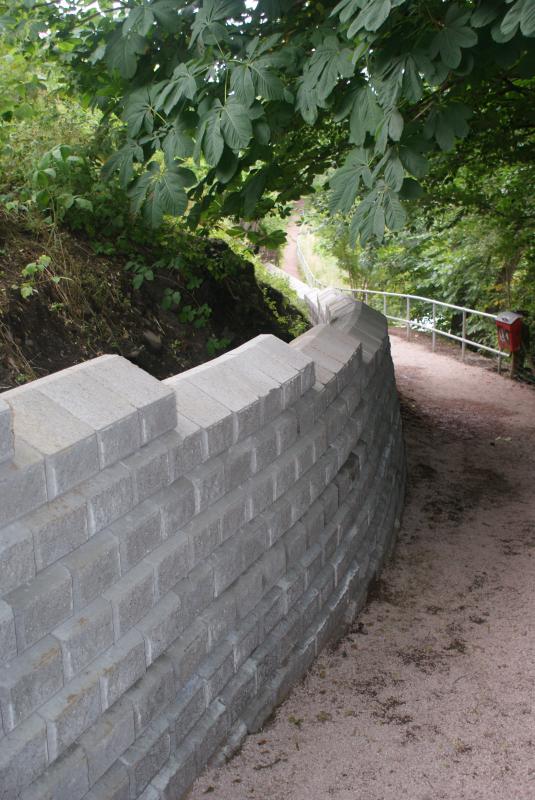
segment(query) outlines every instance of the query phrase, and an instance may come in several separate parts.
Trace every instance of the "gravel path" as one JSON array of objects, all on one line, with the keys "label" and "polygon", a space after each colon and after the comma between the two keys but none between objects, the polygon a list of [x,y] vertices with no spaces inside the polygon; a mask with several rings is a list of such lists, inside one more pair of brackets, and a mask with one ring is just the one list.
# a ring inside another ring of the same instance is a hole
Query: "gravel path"
[{"label": "gravel path", "polygon": [[402,404],[410,474],[408,500],[395,556],[372,592],[367,606],[348,635],[322,656],[261,733],[248,737],[240,753],[222,769],[209,771],[194,785],[190,800],[251,800],[329,800],[534,800],[535,784],[535,392],[504,377],[461,363],[452,355],[432,354],[426,344],[410,343],[393,334],[392,347]]}]

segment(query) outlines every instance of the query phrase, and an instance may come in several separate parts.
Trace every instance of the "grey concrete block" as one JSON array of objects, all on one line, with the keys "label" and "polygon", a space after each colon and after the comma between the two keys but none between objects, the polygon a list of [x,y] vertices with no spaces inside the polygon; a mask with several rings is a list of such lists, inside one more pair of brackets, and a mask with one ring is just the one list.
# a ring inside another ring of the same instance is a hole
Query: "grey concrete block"
[{"label": "grey concrete block", "polygon": [[183,578],[189,573],[192,563],[192,546],[190,540],[185,533],[180,532],[172,536],[146,557],[142,565],[147,565],[153,570],[154,576],[156,598],[160,599],[165,595]]},{"label": "grey concrete block", "polygon": [[166,715],[173,738],[173,749],[179,747],[202,715],[206,709],[206,692],[204,680],[195,676],[180,690],[176,698],[166,711]]},{"label": "grey concrete block", "polygon": [[204,680],[206,696],[206,705],[210,704],[212,700],[220,694],[229,681],[234,675],[234,652],[232,644],[228,641],[224,641],[219,645],[201,665],[198,670],[198,676]]},{"label": "grey concrete block", "polygon": [[295,609],[301,620],[302,624],[303,630],[307,630],[319,614],[320,610],[320,591],[313,587],[307,590],[297,603]]},{"label": "grey concrete block", "polygon": [[292,509],[292,523],[297,522],[306,512],[312,501],[310,486],[310,477],[306,474],[301,480],[297,482],[293,488],[289,491],[285,497],[290,501]]},{"label": "grey concrete block", "polygon": [[265,471],[253,478],[249,486],[250,491],[251,513],[251,519],[262,513],[274,501],[274,480],[271,471]]},{"label": "grey concrete block", "polygon": [[114,643],[114,636],[111,604],[102,598],[98,598],[72,618],[65,622],[53,631],[53,635],[59,642],[61,647],[65,679],[70,680],[93,660]]},{"label": "grey concrete block", "polygon": [[177,414],[177,425],[172,438],[167,440],[171,472],[174,480],[200,464],[205,458],[205,431],[197,424],[181,414]]},{"label": "grey concrete block", "polygon": [[143,636],[145,643],[146,662],[147,666],[154,662],[169,646],[177,637],[185,625],[181,610],[180,598],[172,592],[168,592],[137,625],[137,629]]},{"label": "grey concrete block", "polygon": [[297,423],[297,417],[293,409],[288,409],[274,422],[274,426],[276,435],[277,447],[277,451],[278,455],[284,453],[296,442],[298,434]]},{"label": "grey concrete block", "polygon": [[52,499],[99,472],[99,461],[97,439],[94,430],[35,388],[13,396],[9,401],[13,411],[14,432],[17,439],[24,440],[42,456],[45,464],[48,498]]},{"label": "grey concrete block", "polygon": [[255,697],[256,691],[256,666],[253,659],[243,664],[239,672],[230,680],[222,693],[220,698],[222,703],[228,709],[229,715],[229,721],[232,726],[240,719],[245,711],[251,704]]},{"label": "grey concrete block", "polygon": [[10,606],[0,599],[0,665],[16,656],[17,654],[15,626],[13,612]]},{"label": "grey concrete block", "polygon": [[303,516],[302,521],[306,529],[307,535],[307,547],[311,548],[319,541],[325,526],[325,515],[323,503],[319,500],[316,500],[311,506],[308,512]]},{"label": "grey concrete block", "polygon": [[10,408],[6,402],[0,398],[0,464],[11,459],[14,454],[13,428],[12,423],[12,413]]},{"label": "grey concrete block", "polygon": [[84,800],[129,800],[130,796],[129,787],[129,779],[128,774],[124,766],[117,761],[92,787],[91,791],[85,796]]},{"label": "grey concrete block", "polygon": [[194,730],[192,737],[192,743],[195,742],[197,771],[200,772],[206,765],[210,759],[223,744],[228,734],[230,726],[228,713],[224,706],[219,700],[215,700],[211,705],[203,717]]},{"label": "grey concrete block", "polygon": [[257,562],[253,567],[245,572],[238,580],[234,589],[236,597],[236,606],[238,618],[242,619],[247,616],[257,604],[264,590],[263,581],[263,571],[261,562]]},{"label": "grey concrete block", "polygon": [[106,531],[95,535],[86,543],[62,559],[60,566],[68,572],[72,582],[75,611],[81,610],[99,596],[116,581],[119,579],[120,573],[119,550],[117,539]]},{"label": "grey concrete block", "polygon": [[73,596],[71,576],[68,570],[60,564],[55,564],[40,573],[29,583],[21,586],[4,597],[6,601],[11,607],[14,613],[17,642],[17,648],[20,653],[47,634],[73,614]]},{"label": "grey concrete block", "polygon": [[47,636],[25,653],[6,663],[0,670],[0,704],[4,729],[9,732],[64,686],[61,653],[59,645],[51,636]]},{"label": "grey concrete block", "polygon": [[254,364],[254,369],[260,372],[280,383],[282,390],[282,401],[285,408],[294,404],[301,392],[301,374],[298,369],[285,362],[276,358],[271,355],[268,348],[262,346],[257,337],[238,348],[235,352],[239,353],[240,364]]},{"label": "grey concrete block", "polygon": [[213,568],[214,578],[215,596],[218,597],[241,575],[243,570],[242,547],[242,540],[240,536],[235,535],[224,542],[211,556],[210,561]]},{"label": "grey concrete block", "polygon": [[287,564],[286,557],[286,549],[283,541],[280,541],[268,549],[266,553],[262,556],[259,562],[259,566],[263,577],[263,587],[271,588],[285,573]]},{"label": "grey concrete block", "polygon": [[270,547],[280,539],[283,534],[291,527],[292,521],[292,507],[290,498],[286,495],[273,503],[263,514],[262,517],[266,523],[268,530]]},{"label": "grey concrete block", "polygon": [[215,505],[214,509],[210,509],[203,513],[197,516],[183,528],[183,533],[190,545],[190,549],[192,560],[192,566],[197,564],[210,556],[219,545],[222,539],[222,521],[224,517],[224,513],[219,509],[219,505]]},{"label": "grey concrete block", "polygon": [[39,708],[38,714],[43,717],[47,725],[47,740],[49,761],[54,761],[85,731],[97,720],[101,713],[99,678],[97,671],[86,670],[68,684],[49,701]]},{"label": "grey concrete block", "polygon": [[302,522],[298,522],[286,532],[282,538],[286,552],[286,562],[289,568],[293,568],[305,553],[307,548],[307,530]]},{"label": "grey concrete block", "polygon": [[19,796],[19,792],[30,784],[44,772],[48,762],[47,756],[46,729],[44,721],[34,714],[3,739],[0,748],[0,797],[4,800],[16,800]]},{"label": "grey concrete block", "polygon": [[284,611],[287,616],[305,591],[305,578],[303,569],[294,568],[287,571],[286,575],[278,582],[277,586],[282,590],[284,603]]},{"label": "grey concrete block", "polygon": [[208,609],[204,611],[200,618],[205,623],[208,630],[209,638],[209,645],[210,649],[231,631],[235,628],[237,616],[237,593],[235,587],[233,587],[212,603]]},{"label": "grey concrete block", "polygon": [[329,479],[329,471],[332,469],[334,475],[334,466],[329,462],[327,454],[325,454],[313,467],[305,476],[309,481],[310,504],[317,500],[324,490],[325,489]]},{"label": "grey concrete block", "polygon": [[100,677],[101,699],[102,709],[106,710],[111,706],[135,683],[146,673],[145,648],[143,637],[137,631],[133,630],[124,636],[120,642],[115,645],[94,664],[95,668],[99,670]]},{"label": "grey concrete block", "polygon": [[173,666],[177,687],[183,687],[190,679],[208,652],[208,631],[206,625],[198,618],[194,623],[181,633],[180,637],[165,651]]},{"label": "grey concrete block", "polygon": [[285,599],[282,589],[278,586],[271,589],[262,599],[258,604],[255,611],[259,619],[262,635],[265,639],[269,634],[282,618],[285,612]]},{"label": "grey concrete block", "polygon": [[31,581],[35,574],[35,563],[33,543],[31,532],[26,526],[18,521],[0,530],[0,595],[4,595],[25,583]]},{"label": "grey concrete block", "polygon": [[96,432],[98,444],[99,458],[101,468],[111,465],[139,449],[141,445],[141,431],[139,415],[136,408],[126,401],[117,393],[96,382],[93,378],[82,369],[58,374],[41,385],[40,391],[90,428]]},{"label": "grey concrete block", "polygon": [[249,440],[245,440],[251,442],[252,458],[252,470],[255,475],[266,468],[274,462],[277,456],[277,435],[273,425],[267,425]]},{"label": "grey concrete block", "polygon": [[320,540],[323,551],[323,557],[324,563],[332,557],[338,544],[338,535],[339,531],[338,514],[337,514],[331,523],[326,526]]},{"label": "grey concrete block", "polygon": [[136,737],[171,704],[175,697],[175,677],[172,660],[165,654],[155,661],[149,668],[146,673],[128,692],[126,696],[133,710]]},{"label": "grey concrete block", "polygon": [[261,418],[263,423],[267,423],[273,420],[286,406],[282,385],[280,381],[257,369],[255,362],[242,353],[237,356],[229,355],[229,365],[234,375],[254,394],[260,398],[261,406]]},{"label": "grey concrete block", "polygon": [[58,498],[25,518],[24,523],[32,533],[34,545],[36,567],[38,571],[42,570],[87,541],[89,535],[88,528],[86,499],[74,491],[63,497]]},{"label": "grey concrete block", "polygon": [[181,375],[168,379],[162,383],[174,389],[176,397],[176,404],[179,417],[182,416],[192,421],[202,429],[206,456],[210,458],[223,452],[234,442],[234,423],[232,411],[220,402],[204,392]]},{"label": "grey concrete block", "polygon": [[296,454],[293,448],[291,448],[285,453],[271,466],[270,470],[273,477],[274,499],[277,500],[289,491],[291,487],[295,484],[297,477],[297,467]]},{"label": "grey concrete block", "polygon": [[261,518],[248,524],[240,534],[242,545],[241,549],[243,562],[243,570],[245,571],[266,552],[269,546],[269,536],[267,522]]},{"label": "grey concrete block", "polygon": [[[164,769],[162,769],[152,782],[152,786],[157,790],[159,800],[176,800],[183,797],[188,788],[190,787],[198,773],[197,768],[195,746],[187,742],[175,753],[175,757],[170,758]],[[152,797],[145,800],[153,800]]]},{"label": "grey concrete block", "polygon": [[138,800],[161,800],[161,793],[150,783],[138,798]]},{"label": "grey concrete block", "polygon": [[196,367],[184,373],[184,377],[198,388],[225,406],[233,412],[234,422],[234,439],[238,440],[246,437],[258,430],[262,424],[262,406],[260,398],[235,371],[232,367],[231,361],[219,363],[212,361],[207,364]]},{"label": "grey concrete block", "polygon": [[257,338],[260,348],[273,358],[298,370],[301,375],[301,394],[303,394],[314,384],[314,361],[301,354],[295,344],[296,340],[289,345],[271,335],[267,334]]},{"label": "grey concrete block", "polygon": [[295,453],[296,469],[296,475],[297,479],[303,476],[313,465],[316,459],[316,438],[312,432],[299,438],[295,445],[291,448],[290,452]]},{"label": "grey concrete block", "polygon": [[132,479],[130,473],[123,465],[118,464],[101,473],[80,487],[80,491],[87,500],[89,529],[91,533],[100,531],[131,510],[134,505],[134,495]]},{"label": "grey concrete block", "polygon": [[304,570],[305,580],[305,588],[309,588],[317,575],[319,574],[323,564],[323,551],[320,543],[317,543],[304,553],[300,560],[300,564]]},{"label": "grey concrete block", "polygon": [[181,477],[166,489],[154,497],[153,501],[160,510],[162,515],[163,537],[167,538],[175,534],[187,524],[195,514],[195,492],[192,483],[188,478]]},{"label": "grey concrete block", "polygon": [[253,476],[253,460],[252,437],[251,437],[231,447],[226,454],[224,463],[225,469],[226,490],[231,491],[244,484]]},{"label": "grey concrete block", "polygon": [[168,446],[166,446],[164,437],[146,445],[137,452],[125,459],[123,463],[131,472],[136,502],[141,502],[169,485],[172,480]]},{"label": "grey concrete block", "polygon": [[29,787],[22,792],[20,800],[81,800],[89,788],[87,764],[83,750],[74,744],[60,759],[50,766],[46,773]]},{"label": "grey concrete block", "polygon": [[259,617],[256,612],[252,612],[240,623],[236,629],[229,634],[228,639],[233,648],[234,656],[234,671],[237,672],[242,665],[259,645],[261,640],[261,623]]},{"label": "grey concrete block", "polygon": [[314,389],[310,389],[301,397],[297,401],[292,407],[297,419],[298,433],[303,436],[312,429],[316,420],[316,393]]},{"label": "grey concrete block", "polygon": [[183,618],[185,623],[184,627],[188,626],[208,607],[213,603],[214,597],[214,581],[213,570],[209,562],[202,562],[189,573],[188,577],[177,583],[173,591],[180,598]]},{"label": "grey concrete block", "polygon": [[120,556],[120,568],[123,575],[130,570],[158,547],[163,542],[163,523],[160,508],[156,500],[152,499],[144,502],[133,511],[127,514],[108,528],[106,534],[114,537],[118,544]]},{"label": "grey concrete block", "polygon": [[115,634],[115,639],[118,640],[142,618],[148,613],[155,603],[155,585],[154,570],[152,564],[146,562],[142,562],[132,569],[103,594],[103,598],[111,604],[113,616],[113,623]]},{"label": "grey concrete block", "polygon": [[0,496],[2,500],[0,507],[0,527],[6,525],[43,504],[47,499],[45,468],[44,461],[40,455],[24,441],[19,441],[16,446],[14,455],[12,459],[0,464]]},{"label": "grey concrete block", "polygon": [[139,795],[164,766],[170,755],[170,737],[167,723],[155,723],[146,729],[142,738],[130,747],[121,757],[121,762],[125,767],[128,773],[130,781],[130,797],[135,800]]},{"label": "grey concrete block", "polygon": [[320,594],[320,607],[323,608],[329,600],[334,590],[334,569],[329,561],[322,569],[319,575],[316,579],[314,583]]},{"label": "grey concrete block", "polygon": [[338,490],[336,486],[332,484],[329,484],[320,496],[319,501],[323,505],[325,520],[325,524],[329,523],[337,512],[339,503]]},{"label": "grey concrete block", "polygon": [[[119,757],[134,743],[135,735],[133,711],[131,705],[122,699],[111,708],[101,715],[96,723],[80,737],[79,743],[85,753],[88,765],[89,782],[91,786],[103,776]],[[121,780],[121,785],[125,782]]]},{"label": "grey concrete block", "polygon": [[225,479],[225,461],[220,456],[205,463],[189,473],[188,480],[192,483],[195,493],[195,509],[197,513],[205,509],[217,501],[224,495],[226,490]]},{"label": "grey concrete block", "polygon": [[243,487],[228,494],[218,503],[214,507],[214,513],[219,513],[221,521],[221,539],[225,541],[236,534],[246,523],[250,521],[252,514],[252,505],[250,495],[250,487]]},{"label": "grey concrete block", "polygon": [[142,442],[146,443],[174,428],[176,423],[176,413],[174,396],[168,387],[122,357],[114,355],[107,355],[89,362],[85,367],[92,378],[123,397],[138,410],[141,423]]}]

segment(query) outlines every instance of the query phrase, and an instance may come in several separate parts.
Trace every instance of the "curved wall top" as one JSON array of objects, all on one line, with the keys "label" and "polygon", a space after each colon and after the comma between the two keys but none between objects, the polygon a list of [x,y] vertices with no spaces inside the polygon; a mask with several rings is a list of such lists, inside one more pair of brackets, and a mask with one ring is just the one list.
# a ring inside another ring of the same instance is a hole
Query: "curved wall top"
[{"label": "curved wall top", "polygon": [[211,362],[161,382],[117,356],[104,356],[0,395],[0,800],[178,800],[214,753],[233,751],[249,730],[257,729],[325,644],[361,608],[369,583],[391,547],[403,498],[404,464],[399,412],[385,318],[362,304],[328,291],[308,294],[312,317],[319,324],[289,345],[270,335],[262,336]]}]

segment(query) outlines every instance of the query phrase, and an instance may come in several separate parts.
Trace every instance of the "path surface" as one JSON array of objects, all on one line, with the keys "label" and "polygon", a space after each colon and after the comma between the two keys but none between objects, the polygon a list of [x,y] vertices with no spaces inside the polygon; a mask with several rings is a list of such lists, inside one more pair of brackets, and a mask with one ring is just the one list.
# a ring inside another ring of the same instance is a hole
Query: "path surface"
[{"label": "path surface", "polygon": [[433,355],[426,344],[410,343],[393,334],[392,348],[402,402],[410,472],[408,502],[395,556],[372,593],[368,604],[348,636],[324,653],[262,732],[248,737],[240,753],[221,770],[207,772],[195,785],[190,798],[221,800],[330,800],[533,800],[535,796],[535,391],[441,353]]},{"label": "path surface", "polygon": [[304,201],[300,200],[295,203],[294,210],[287,226],[287,242],[281,258],[281,266],[287,273],[295,278],[302,280],[299,268],[299,263],[297,253],[297,240],[300,230],[300,222],[303,211]]}]

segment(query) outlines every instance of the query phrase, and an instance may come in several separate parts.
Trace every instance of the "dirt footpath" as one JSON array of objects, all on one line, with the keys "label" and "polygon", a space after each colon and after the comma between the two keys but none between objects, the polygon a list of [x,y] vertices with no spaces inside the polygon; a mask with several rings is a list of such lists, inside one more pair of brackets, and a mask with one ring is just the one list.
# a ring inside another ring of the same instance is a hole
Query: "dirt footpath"
[{"label": "dirt footpath", "polygon": [[350,634],[323,655],[262,732],[248,738],[241,752],[221,770],[207,772],[196,784],[190,798],[221,800],[401,800],[533,800],[535,796],[535,391],[441,353],[433,355],[425,344],[412,344],[393,334],[392,347],[402,402],[410,472],[408,501],[395,557],[372,592],[369,602]]}]

